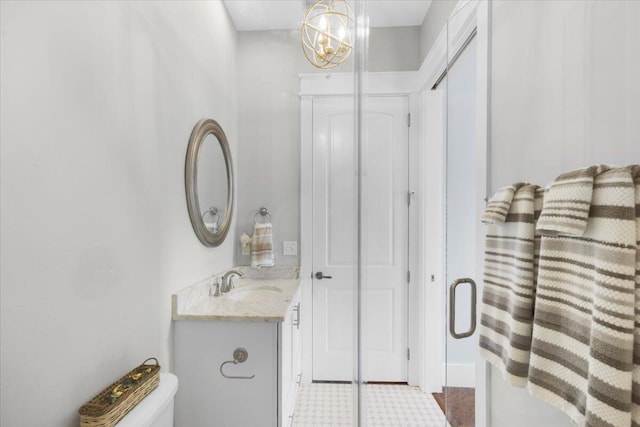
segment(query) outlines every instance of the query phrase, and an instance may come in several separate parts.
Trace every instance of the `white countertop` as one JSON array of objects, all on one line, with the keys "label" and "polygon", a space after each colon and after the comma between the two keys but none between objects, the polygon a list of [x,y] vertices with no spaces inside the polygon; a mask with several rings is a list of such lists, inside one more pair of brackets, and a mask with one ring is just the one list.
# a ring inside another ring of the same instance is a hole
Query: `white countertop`
[{"label": "white countertop", "polygon": [[[236,293],[247,287],[277,287],[281,292],[270,293],[268,298],[251,301],[236,299],[229,293],[217,297],[211,296],[212,284],[217,276],[213,277],[182,290],[172,296],[172,320],[262,321],[269,322],[276,322],[283,321],[289,308],[290,304],[300,285],[300,281],[297,277],[298,269],[284,268],[279,272],[274,268],[265,270],[264,274],[245,268],[237,268],[245,272],[245,277],[234,280],[235,287],[232,292]],[[289,270],[296,270],[294,274]]]}]

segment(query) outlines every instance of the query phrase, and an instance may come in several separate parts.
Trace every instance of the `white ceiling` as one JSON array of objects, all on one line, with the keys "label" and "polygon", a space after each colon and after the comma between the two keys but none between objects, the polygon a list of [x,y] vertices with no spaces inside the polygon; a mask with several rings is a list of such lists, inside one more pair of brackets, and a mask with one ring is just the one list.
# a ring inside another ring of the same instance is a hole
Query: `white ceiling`
[{"label": "white ceiling", "polygon": [[[293,29],[299,28],[306,9],[305,0],[223,0],[238,31]],[[368,0],[366,5],[371,27],[416,26],[421,25],[428,10],[432,0]]]}]

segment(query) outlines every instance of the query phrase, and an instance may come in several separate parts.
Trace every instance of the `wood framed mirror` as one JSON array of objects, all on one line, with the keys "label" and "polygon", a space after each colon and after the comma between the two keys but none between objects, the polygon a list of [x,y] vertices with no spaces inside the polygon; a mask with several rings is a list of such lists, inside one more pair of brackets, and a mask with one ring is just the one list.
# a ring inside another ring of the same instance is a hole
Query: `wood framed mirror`
[{"label": "wood framed mirror", "polygon": [[210,247],[219,246],[225,239],[229,231],[234,205],[234,178],[231,154],[229,144],[225,134],[220,125],[214,119],[202,119],[196,125],[191,134],[187,150],[185,166],[185,184],[187,204],[190,220],[196,235],[203,245]]}]

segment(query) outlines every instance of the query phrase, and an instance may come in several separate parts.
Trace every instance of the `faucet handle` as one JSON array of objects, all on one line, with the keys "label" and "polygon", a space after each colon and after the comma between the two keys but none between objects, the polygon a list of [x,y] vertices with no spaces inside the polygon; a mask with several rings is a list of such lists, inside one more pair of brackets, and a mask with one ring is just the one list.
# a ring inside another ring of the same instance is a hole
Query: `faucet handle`
[{"label": "faucet handle", "polygon": [[214,297],[218,297],[221,296],[221,286],[220,282],[216,280],[213,284],[212,282],[213,295]]}]

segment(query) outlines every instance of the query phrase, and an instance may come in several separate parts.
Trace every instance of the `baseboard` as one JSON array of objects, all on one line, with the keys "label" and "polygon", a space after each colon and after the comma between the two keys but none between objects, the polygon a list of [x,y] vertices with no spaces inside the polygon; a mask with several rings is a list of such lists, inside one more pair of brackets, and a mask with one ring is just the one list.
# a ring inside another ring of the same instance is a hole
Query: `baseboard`
[{"label": "baseboard", "polygon": [[446,386],[451,387],[475,387],[475,364],[452,364],[450,363],[443,367],[443,369],[447,369],[446,374]]}]

